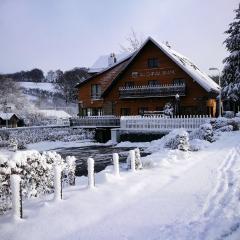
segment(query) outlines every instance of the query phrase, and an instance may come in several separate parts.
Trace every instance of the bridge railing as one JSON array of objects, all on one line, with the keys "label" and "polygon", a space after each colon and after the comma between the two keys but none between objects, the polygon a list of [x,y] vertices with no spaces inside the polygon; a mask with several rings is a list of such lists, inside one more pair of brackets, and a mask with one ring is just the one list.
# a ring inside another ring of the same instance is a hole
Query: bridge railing
[{"label": "bridge railing", "polygon": [[120,117],[112,115],[106,115],[102,116],[87,116],[75,118],[71,118],[70,121],[70,125],[73,126],[92,126],[90,127],[99,126],[107,126],[111,127],[111,126],[115,127],[119,127],[120,125]]},{"label": "bridge railing", "polygon": [[197,115],[193,116],[189,115],[191,116],[170,117],[172,118],[163,117],[159,116],[160,117],[154,116],[125,116],[121,117],[120,124],[120,128],[122,129],[137,130],[164,130],[169,131],[173,129],[176,129],[183,128],[190,131],[199,128],[199,126],[210,121],[211,117],[210,117],[206,115],[199,116]]}]

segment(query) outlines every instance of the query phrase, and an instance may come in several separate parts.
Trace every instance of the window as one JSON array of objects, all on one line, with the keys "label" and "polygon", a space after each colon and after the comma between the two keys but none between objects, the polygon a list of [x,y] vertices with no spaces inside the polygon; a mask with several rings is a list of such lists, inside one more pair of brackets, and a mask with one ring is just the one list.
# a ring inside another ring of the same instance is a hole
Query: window
[{"label": "window", "polygon": [[130,108],[121,108],[121,114],[122,116],[126,116],[130,115]]},{"label": "window", "polygon": [[99,84],[92,84],[91,87],[91,98],[95,99],[99,99],[101,96],[101,85]]},{"label": "window", "polygon": [[159,85],[159,81],[157,80],[149,80],[148,83],[148,85],[154,86]]},{"label": "window", "polygon": [[173,84],[179,84],[177,85],[184,84],[185,84],[185,80],[183,79],[174,79],[173,82]]},{"label": "window", "polygon": [[149,58],[148,61],[148,68],[158,68],[160,64],[159,63],[159,59],[157,58]]},{"label": "window", "polygon": [[132,81],[128,81],[130,82],[125,82],[125,87],[133,87],[134,86],[134,82]]}]

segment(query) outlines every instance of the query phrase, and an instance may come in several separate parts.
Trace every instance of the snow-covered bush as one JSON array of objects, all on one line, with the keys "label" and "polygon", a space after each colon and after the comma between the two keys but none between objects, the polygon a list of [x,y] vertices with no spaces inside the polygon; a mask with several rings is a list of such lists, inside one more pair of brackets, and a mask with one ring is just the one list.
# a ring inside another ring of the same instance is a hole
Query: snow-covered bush
[{"label": "snow-covered bush", "polygon": [[11,139],[15,139],[17,141],[18,145],[18,149],[24,149],[26,148],[26,144],[35,143],[43,141],[66,141],[64,142],[73,141],[88,139],[93,139],[94,135],[93,131],[84,130],[79,128],[75,129],[71,128],[33,128],[29,129],[19,129],[0,131],[0,136],[2,140],[0,140],[0,147],[3,146],[5,147],[10,145],[5,142]]},{"label": "snow-covered bush", "polygon": [[202,125],[199,128],[190,133],[190,140],[195,139],[205,140],[210,142],[214,142],[215,141],[212,125],[207,123]]},{"label": "snow-covered bush", "polygon": [[236,117],[239,117],[240,119],[240,112],[238,112],[237,114],[236,112]]},{"label": "snow-covered bush", "polygon": [[73,156],[67,156],[66,159],[66,165],[64,171],[65,181],[63,182],[67,182],[67,184],[71,185],[75,185],[75,178],[76,162],[76,158]]},{"label": "snow-covered bush", "polygon": [[[137,149],[134,149],[135,155],[135,169],[138,170],[138,169],[142,169],[142,165],[140,152],[139,148],[135,148]],[[130,152],[127,158],[127,165],[128,169],[131,169],[131,159]]]},{"label": "snow-covered bush", "polygon": [[3,139],[0,135],[0,148],[7,147],[9,145],[8,141],[4,140]]},{"label": "snow-covered bush", "polygon": [[227,118],[234,118],[235,115],[233,111],[225,111],[224,113],[224,117]]},{"label": "snow-covered bush", "polygon": [[223,127],[230,125],[233,127],[233,131],[239,130],[239,125],[240,119],[238,117],[229,119],[230,118],[226,118],[222,117],[220,118],[218,118],[210,121],[211,124],[214,130],[216,130]]},{"label": "snow-covered bush", "polygon": [[174,109],[171,103],[166,103],[164,107],[163,111],[166,116],[173,116],[173,113]]},{"label": "snow-covered bush", "polygon": [[192,139],[194,140],[190,140],[189,143],[189,150],[192,151],[198,151],[203,149],[207,147],[210,143],[208,141],[199,139]]},{"label": "snow-covered bush", "polygon": [[176,129],[171,132],[170,133],[168,138],[164,145],[166,147],[172,149],[178,149],[184,151],[188,151],[189,149],[189,136],[188,132],[182,129]]},{"label": "snow-covered bush", "polygon": [[75,180],[75,157],[67,157],[65,161],[60,155],[55,152],[43,152],[42,154],[37,151],[24,151],[22,152],[17,152],[9,159],[0,155],[0,214],[12,207],[11,206],[10,195],[11,197],[10,182],[10,174],[17,174],[21,177],[22,181],[22,188],[23,198],[27,198],[41,196],[41,195],[53,192],[54,176],[53,166],[61,166],[62,169],[64,169],[64,173],[63,177],[68,179],[63,181],[69,184],[73,184]]},{"label": "snow-covered bush", "polygon": [[14,151],[14,152],[17,151],[18,147],[18,143],[17,139],[13,138],[10,138],[9,141],[9,150]]},{"label": "snow-covered bush", "polygon": [[228,126],[224,126],[216,130],[216,132],[229,132],[233,131],[233,126],[231,125],[226,125]]}]

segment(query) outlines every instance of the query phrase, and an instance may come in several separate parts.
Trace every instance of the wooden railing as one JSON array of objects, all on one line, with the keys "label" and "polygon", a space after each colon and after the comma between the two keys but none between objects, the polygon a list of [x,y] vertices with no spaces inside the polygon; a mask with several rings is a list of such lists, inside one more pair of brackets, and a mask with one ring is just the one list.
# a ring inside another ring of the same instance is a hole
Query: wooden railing
[{"label": "wooden railing", "polygon": [[156,97],[165,97],[176,96],[177,94],[180,96],[185,96],[186,92],[186,85],[184,84],[164,84],[162,85],[144,85],[140,86],[124,87],[120,87],[119,90],[119,95],[121,99],[126,98],[137,98]]},{"label": "wooden railing", "polygon": [[176,129],[183,128],[190,131],[199,128],[199,126],[210,121],[211,118],[205,115],[203,116],[187,116],[168,118],[152,116],[127,116],[121,117],[120,123],[120,127],[121,129],[134,130],[162,130],[169,131],[173,129]]},{"label": "wooden railing", "polygon": [[73,126],[93,126],[91,127],[98,126],[106,126],[119,127],[120,125],[120,117],[119,117],[112,115],[106,115],[102,116],[87,116],[76,118],[71,118],[70,121],[70,125]]}]

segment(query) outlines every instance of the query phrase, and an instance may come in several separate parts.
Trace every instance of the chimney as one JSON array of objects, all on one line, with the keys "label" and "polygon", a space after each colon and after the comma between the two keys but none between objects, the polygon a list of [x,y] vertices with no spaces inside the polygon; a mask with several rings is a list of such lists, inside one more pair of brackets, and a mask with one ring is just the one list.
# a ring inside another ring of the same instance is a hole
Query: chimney
[{"label": "chimney", "polygon": [[108,58],[108,66],[110,66],[114,65],[117,61],[116,57],[114,53],[111,53],[109,57]]}]

